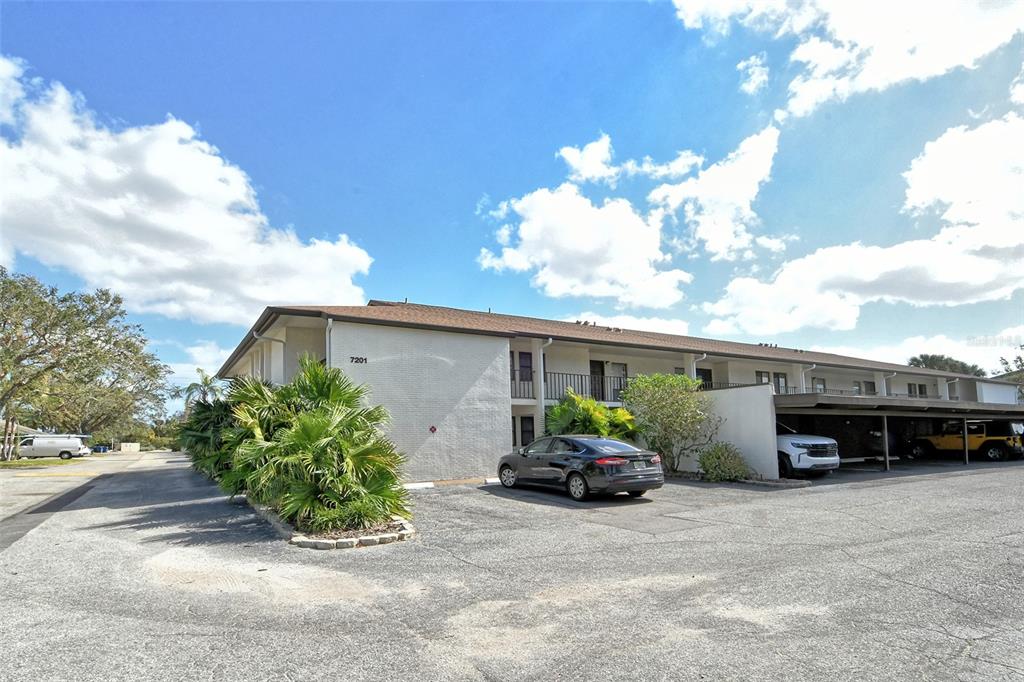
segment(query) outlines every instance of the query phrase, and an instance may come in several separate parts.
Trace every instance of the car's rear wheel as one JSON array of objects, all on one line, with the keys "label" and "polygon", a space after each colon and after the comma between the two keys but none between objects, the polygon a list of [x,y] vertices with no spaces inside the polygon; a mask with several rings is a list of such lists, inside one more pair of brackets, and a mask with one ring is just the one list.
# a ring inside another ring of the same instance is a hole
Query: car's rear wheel
[{"label": "car's rear wheel", "polygon": [[793,469],[791,461],[789,457],[786,453],[778,452],[779,472],[779,476],[782,478],[792,478],[793,474]]},{"label": "car's rear wheel", "polygon": [[981,450],[981,454],[987,461],[1003,461],[1006,457],[1006,449],[1001,445],[993,443],[994,444],[985,444]]},{"label": "car's rear wheel", "polygon": [[510,465],[503,465],[499,471],[499,480],[502,485],[507,488],[512,488],[516,486],[517,482],[517,475]]},{"label": "car's rear wheel", "polygon": [[909,451],[909,457],[912,459],[919,459],[933,455],[935,449],[932,444],[925,442],[915,442],[911,447]]},{"label": "car's rear wheel", "polygon": [[65,460],[73,459],[72,458],[72,453],[67,451],[64,451],[59,454],[60,459]]},{"label": "car's rear wheel", "polygon": [[646,491],[642,490],[635,490],[631,491],[628,491],[628,495],[633,498],[639,498],[645,495]]},{"label": "car's rear wheel", "polygon": [[589,487],[584,477],[578,473],[572,473],[568,478],[566,482],[566,488],[568,493],[571,498],[577,501],[581,501],[586,500],[589,496]]}]

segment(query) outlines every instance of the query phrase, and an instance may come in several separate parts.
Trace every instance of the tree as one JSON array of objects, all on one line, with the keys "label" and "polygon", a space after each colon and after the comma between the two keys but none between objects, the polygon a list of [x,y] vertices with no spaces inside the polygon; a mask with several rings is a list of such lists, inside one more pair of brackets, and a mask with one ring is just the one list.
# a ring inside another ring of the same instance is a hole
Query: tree
[{"label": "tree", "polygon": [[[1009,359],[1002,357],[1000,359],[1000,363],[1007,380],[1018,382],[1018,399],[1024,402],[1024,355],[1018,355]],[[1019,349],[1024,350],[1024,345],[1021,345]]]},{"label": "tree", "polygon": [[986,371],[977,365],[967,363],[945,355],[939,354],[921,354],[908,359],[908,365],[915,367],[934,369],[960,374],[964,374],[982,377],[986,376]]},{"label": "tree", "polygon": [[[141,327],[127,323],[122,298],[102,289],[89,293],[61,293],[54,287],[45,286],[33,277],[10,273],[0,266],[0,301],[4,302],[0,322],[0,413],[5,415],[5,431],[16,429],[12,416],[37,420],[36,426],[75,432],[87,432],[115,422],[151,416],[161,411],[169,370],[144,349],[147,342]],[[0,456],[9,459],[14,454],[8,447]]]},{"label": "tree", "polygon": [[201,368],[195,368],[199,379],[190,383],[183,389],[181,389],[175,393],[184,398],[186,412],[191,404],[197,401],[210,402],[221,399],[224,393],[222,382],[214,376],[208,374]]},{"label": "tree", "polygon": [[711,412],[710,399],[701,391],[702,381],[679,374],[650,374],[636,377],[630,380],[622,395],[623,404],[634,416],[637,428],[649,447],[660,453],[669,471],[678,471],[682,458],[689,457],[713,440],[721,424],[721,418]]}]

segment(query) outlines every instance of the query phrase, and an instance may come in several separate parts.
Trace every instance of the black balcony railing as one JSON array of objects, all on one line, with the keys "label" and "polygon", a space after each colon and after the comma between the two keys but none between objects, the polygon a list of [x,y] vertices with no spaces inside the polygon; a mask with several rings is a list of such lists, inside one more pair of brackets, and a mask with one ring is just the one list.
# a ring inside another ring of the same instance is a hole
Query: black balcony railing
[{"label": "black balcony railing", "polygon": [[531,399],[534,398],[533,381],[533,371],[512,370],[511,377],[511,398]]}]

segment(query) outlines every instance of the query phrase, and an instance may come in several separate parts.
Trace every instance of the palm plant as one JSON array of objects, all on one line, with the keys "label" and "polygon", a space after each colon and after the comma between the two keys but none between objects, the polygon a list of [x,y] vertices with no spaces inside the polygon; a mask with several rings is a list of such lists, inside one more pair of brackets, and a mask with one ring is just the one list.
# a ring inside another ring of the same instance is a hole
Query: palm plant
[{"label": "palm plant", "polygon": [[[326,531],[341,528],[364,528],[388,522],[393,515],[408,516],[406,492],[399,479],[404,458],[382,432],[389,418],[384,407],[365,407],[366,388],[351,381],[339,369],[325,367],[311,357],[303,357],[296,377],[288,384],[277,387],[253,378],[238,378],[231,381],[223,401],[196,401],[196,409],[186,420],[181,439],[199,469],[218,479],[222,488],[233,495],[244,491],[255,500],[272,506],[285,518],[303,529]],[[216,410],[218,417],[216,435],[207,421]]]},{"label": "palm plant", "polygon": [[214,376],[207,373],[201,368],[195,368],[199,379],[190,383],[184,388],[176,392],[180,397],[184,397],[186,413],[192,404],[198,401],[209,403],[219,400],[223,397],[223,387],[221,381]]},{"label": "palm plant", "polygon": [[549,434],[553,435],[573,433],[578,434],[590,434],[623,439],[633,439],[637,434],[633,416],[629,411],[622,408],[610,408],[592,398],[586,398],[567,388],[565,399],[548,409],[545,419],[546,428]]}]

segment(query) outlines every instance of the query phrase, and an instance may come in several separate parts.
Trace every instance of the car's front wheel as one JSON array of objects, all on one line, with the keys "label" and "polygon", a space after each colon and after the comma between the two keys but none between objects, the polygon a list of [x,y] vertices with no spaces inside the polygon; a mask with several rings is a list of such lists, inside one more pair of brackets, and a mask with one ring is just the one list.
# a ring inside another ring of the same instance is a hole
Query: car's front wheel
[{"label": "car's front wheel", "polygon": [[67,451],[64,451],[59,454],[60,459],[64,460],[68,460],[72,459],[72,453]]},{"label": "car's front wheel", "polygon": [[517,475],[510,465],[504,465],[499,472],[499,480],[502,485],[507,488],[512,488],[516,486],[517,482]]},{"label": "car's front wheel", "polygon": [[589,487],[584,477],[578,473],[572,473],[568,478],[566,482],[566,488],[568,493],[571,498],[577,501],[581,501],[586,500],[589,496]]},{"label": "car's front wheel", "polygon": [[934,454],[934,446],[926,442],[915,442],[909,450],[909,457],[912,459],[919,459],[930,456]]},{"label": "car's front wheel", "polygon": [[639,498],[645,495],[646,491],[642,490],[635,490],[631,491],[628,491],[628,495],[633,498]]},{"label": "car's front wheel", "polygon": [[780,478],[792,478],[793,474],[793,468],[789,455],[779,451],[778,458],[779,474]]}]

